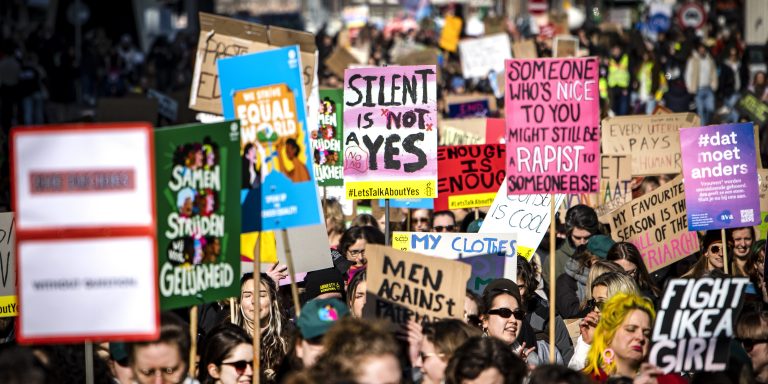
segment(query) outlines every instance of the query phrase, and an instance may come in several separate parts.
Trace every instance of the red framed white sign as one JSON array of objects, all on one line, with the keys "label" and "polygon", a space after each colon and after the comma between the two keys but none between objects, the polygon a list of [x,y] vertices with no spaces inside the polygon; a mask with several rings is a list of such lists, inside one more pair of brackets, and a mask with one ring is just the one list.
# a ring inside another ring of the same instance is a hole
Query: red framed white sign
[{"label": "red framed white sign", "polygon": [[11,132],[12,203],[16,212],[17,238],[16,250],[19,314],[17,337],[21,343],[47,343],[122,340],[146,340],[156,338],[159,332],[158,294],[156,280],[157,259],[154,190],[154,148],[152,127],[146,123],[113,123],[16,127]]}]

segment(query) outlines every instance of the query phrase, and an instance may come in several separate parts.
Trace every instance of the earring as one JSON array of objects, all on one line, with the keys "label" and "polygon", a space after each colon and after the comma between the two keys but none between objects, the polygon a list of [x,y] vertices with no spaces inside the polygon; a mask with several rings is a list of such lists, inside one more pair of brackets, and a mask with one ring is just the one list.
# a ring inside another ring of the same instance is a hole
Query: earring
[{"label": "earring", "polygon": [[609,365],[613,362],[615,354],[613,350],[610,347],[602,352],[602,357],[605,363]]},{"label": "earring", "polygon": [[487,328],[483,328],[483,337],[487,337],[489,336]]}]

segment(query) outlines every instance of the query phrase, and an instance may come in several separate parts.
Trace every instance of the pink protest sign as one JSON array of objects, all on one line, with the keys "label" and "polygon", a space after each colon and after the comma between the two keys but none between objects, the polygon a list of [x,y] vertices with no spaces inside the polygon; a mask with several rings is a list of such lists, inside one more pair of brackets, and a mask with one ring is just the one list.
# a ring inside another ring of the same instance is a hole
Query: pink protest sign
[{"label": "pink protest sign", "polygon": [[507,195],[547,193],[576,193],[597,192],[599,188],[600,135],[599,122],[598,62],[595,57],[579,58],[514,60],[506,60],[506,90],[505,94],[507,162]]}]

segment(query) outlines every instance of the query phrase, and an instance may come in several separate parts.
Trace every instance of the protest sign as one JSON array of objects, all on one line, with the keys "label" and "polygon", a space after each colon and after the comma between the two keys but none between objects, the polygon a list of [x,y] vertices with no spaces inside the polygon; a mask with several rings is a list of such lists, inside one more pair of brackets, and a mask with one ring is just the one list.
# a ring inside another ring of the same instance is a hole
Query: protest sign
[{"label": "protest sign", "polygon": [[147,96],[152,99],[156,99],[158,103],[158,114],[162,117],[173,123],[177,121],[178,111],[178,102],[173,98],[154,89],[149,89],[147,92]]},{"label": "protest sign", "polygon": [[649,357],[649,362],[667,373],[674,372],[721,372],[725,370],[729,358],[731,341],[735,338],[735,326],[743,301],[742,295],[749,282],[748,278],[717,278],[706,277],[695,279],[673,279],[669,281],[663,295],[654,326]]},{"label": "protest sign", "polygon": [[145,340],[157,338],[158,331],[156,230],[153,177],[154,151],[151,126],[140,123],[68,125],[16,128],[11,133],[12,172],[14,193],[18,298],[18,340],[23,343],[79,342],[87,340]]},{"label": "protest sign", "polygon": [[768,105],[751,92],[745,92],[738,102],[736,108],[761,127],[765,127],[768,122]]},{"label": "protest sign", "polygon": [[577,38],[573,36],[567,35],[561,35],[554,38],[553,49],[553,57],[561,58],[566,57],[576,57],[579,49],[579,42]]},{"label": "protest sign", "polygon": [[341,141],[343,137],[343,90],[321,90],[317,129],[312,131],[311,138],[313,153],[314,173],[319,186],[343,186],[342,148]]},{"label": "protest sign", "polygon": [[609,214],[613,211],[632,199],[632,193],[631,184],[632,180],[631,171],[631,154],[614,154],[610,155],[601,155],[600,189],[595,210],[602,222],[610,222]]},{"label": "protest sign", "polygon": [[490,113],[490,108],[488,100],[477,100],[464,103],[450,104],[448,106],[448,114],[449,118],[483,117],[487,117]]},{"label": "protest sign", "polygon": [[758,169],[759,182],[759,191],[761,218],[761,222],[758,227],[758,239],[764,239],[768,238],[768,169]]},{"label": "protest sign", "polygon": [[692,231],[752,226],[760,223],[760,203],[758,193],[758,177],[756,171],[756,148],[752,123],[739,123],[683,129],[680,130],[683,170],[686,183],[686,201],[688,216],[688,228]]},{"label": "protest sign", "polygon": [[538,56],[535,41],[528,39],[512,43],[513,57],[517,59],[533,59],[538,58]]},{"label": "protest sign", "polygon": [[159,282],[161,310],[194,306],[238,295],[240,270],[239,242],[241,207],[239,203],[242,163],[247,164],[247,159],[240,158],[240,128],[238,120],[211,124],[195,124],[159,129],[155,131],[156,155],[157,163],[155,172],[157,193]]},{"label": "protest sign", "polygon": [[486,118],[486,128],[485,132],[486,144],[505,144],[506,140],[505,120],[502,118]]},{"label": "protest sign", "polygon": [[[419,199],[390,199],[390,207],[393,208],[424,209],[434,209],[434,199],[428,198],[423,198]],[[385,202],[382,198],[379,201],[379,206],[384,206]]]},{"label": "protest sign", "polygon": [[360,63],[356,56],[346,47],[338,45],[334,49],[325,61],[326,67],[335,75],[340,78],[343,78],[346,69],[354,65],[359,65]]},{"label": "protest sign", "polygon": [[[487,285],[495,279],[506,278],[516,281],[517,277],[516,273],[517,261],[516,257],[512,258],[504,258],[495,254],[481,255],[465,257],[457,260],[471,266],[472,270],[466,288],[481,296]],[[507,271],[507,267],[515,267],[514,272]]]},{"label": "protest sign", "polygon": [[485,118],[465,118],[463,119],[440,119],[438,123],[439,125],[439,146],[459,145],[485,144]]},{"label": "protest sign", "polygon": [[458,45],[463,23],[461,18],[451,15],[447,15],[445,18],[443,27],[441,33],[440,39],[438,43],[439,47],[449,52],[456,52]]},{"label": "protest sign", "polygon": [[410,66],[406,67],[390,66],[392,67],[350,69],[345,72],[344,146],[344,179],[347,199],[396,198],[433,198],[437,196],[437,153],[436,68],[432,66]]},{"label": "protest sign", "polygon": [[395,60],[396,64],[405,66],[416,65],[438,65],[438,57],[439,51],[433,48],[427,48],[399,56]]},{"label": "protest sign", "polygon": [[[294,271],[298,277],[298,281],[302,281],[305,273],[310,271],[324,269],[333,267],[329,244],[325,224],[291,228],[287,230],[289,244],[294,263]],[[285,242],[282,235],[273,231],[261,231],[260,260],[263,269],[277,262],[283,264],[287,263]],[[243,273],[253,271],[253,263],[255,255],[255,248],[258,238],[259,232],[252,232],[240,235],[241,269]],[[288,280],[281,281],[281,285],[288,282]]]},{"label": "protest sign", "polygon": [[406,252],[378,245],[368,244],[365,250],[367,261],[367,290],[369,294],[364,309],[366,317],[386,318],[397,324],[404,324],[410,319],[422,324],[430,323],[445,318],[463,318],[463,308],[467,281],[471,273],[470,265],[451,260],[421,255],[417,253]]},{"label": "protest sign", "polygon": [[505,101],[507,136],[507,194],[562,193],[577,193],[598,192],[600,144],[598,77],[598,62],[596,58],[566,59],[506,60],[507,73]]},{"label": "protest sign", "polygon": [[0,214],[0,313],[0,317],[4,317],[17,316],[18,310],[16,292],[15,246],[14,216],[13,212],[4,212]]},{"label": "protest sign", "polygon": [[[518,237],[517,248],[517,255],[530,260],[542,239],[544,234],[548,231],[551,218],[550,213],[552,194],[520,195],[506,195],[506,185],[502,184],[484,220],[479,232],[483,234],[500,233],[516,233]],[[555,197],[555,204],[556,208],[562,204],[565,196],[558,193]]]},{"label": "protest sign", "polygon": [[[262,209],[260,223],[251,216],[243,217],[242,232],[288,228],[321,223],[320,208],[312,166],[312,159],[302,83],[301,60],[298,47],[294,46],[218,60],[222,94],[232,96],[221,98],[226,119],[241,119],[241,155],[248,161],[249,179],[244,181],[241,198],[245,198],[244,206],[259,206],[248,201],[260,200]],[[252,67],[268,66],[269,71],[252,71]]]},{"label": "protest sign", "polygon": [[[444,111],[450,115],[451,107],[455,105],[470,104],[468,105],[476,104],[479,102],[483,104],[487,103],[487,106],[490,113],[495,113],[497,110],[497,103],[495,98],[493,95],[476,93],[467,93],[469,94],[455,95],[445,95],[445,103],[446,107]],[[453,107],[455,110],[460,107]],[[467,111],[466,114],[471,111]],[[469,115],[464,117],[470,117]]]},{"label": "protest sign", "polygon": [[219,59],[267,50],[273,48],[298,44],[301,48],[301,57],[304,94],[308,95],[315,76],[316,56],[316,48],[313,34],[278,27],[262,25],[206,13],[200,11],[200,30],[188,106],[195,110],[222,115],[222,97],[220,82],[220,74],[217,65]]},{"label": "protest sign", "polygon": [[483,145],[447,146],[438,147],[438,179],[437,183],[438,195],[434,202],[435,210],[443,210],[482,207],[490,206],[494,200],[499,187],[503,184],[505,177],[505,146],[501,144],[487,144]]},{"label": "protest sign", "polygon": [[649,272],[653,272],[682,259],[699,251],[699,241],[696,232],[689,232],[687,223],[685,189],[682,176],[678,177],[653,191],[646,194],[623,205],[613,212],[611,220],[612,236],[614,240],[631,242],[638,248]]},{"label": "protest sign", "polygon": [[604,119],[602,123],[602,144],[603,154],[609,154],[632,153],[632,175],[654,175],[676,173],[682,173],[679,133],[680,128],[694,127],[699,126],[699,117],[694,113],[676,113],[668,114],[625,116],[612,117]]},{"label": "protest sign", "polygon": [[511,49],[509,37],[505,32],[497,34],[474,39],[468,39],[462,40],[459,44],[459,48],[463,77],[468,79],[471,78],[486,78],[491,71],[499,73],[504,71],[504,61],[511,58]]}]

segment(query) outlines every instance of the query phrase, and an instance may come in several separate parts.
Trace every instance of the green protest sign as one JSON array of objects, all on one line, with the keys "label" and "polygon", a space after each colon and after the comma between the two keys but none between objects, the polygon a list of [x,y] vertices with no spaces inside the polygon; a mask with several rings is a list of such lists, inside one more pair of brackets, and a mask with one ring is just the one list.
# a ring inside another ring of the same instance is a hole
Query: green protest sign
[{"label": "green protest sign", "polygon": [[240,271],[240,180],[241,176],[240,141],[240,125],[236,120],[210,124],[194,124],[158,129],[155,133],[158,242],[159,281],[160,305],[162,310],[192,306],[238,295]]},{"label": "green protest sign", "polygon": [[746,115],[751,120],[758,124],[760,126],[765,126],[768,121],[768,105],[762,101],[755,95],[749,92],[745,92],[735,107]]},{"label": "green protest sign", "polygon": [[311,140],[315,178],[319,186],[343,186],[343,157],[342,144],[343,134],[342,130],[343,124],[343,90],[339,89],[323,90],[319,91],[320,101],[317,124],[311,133]]}]

